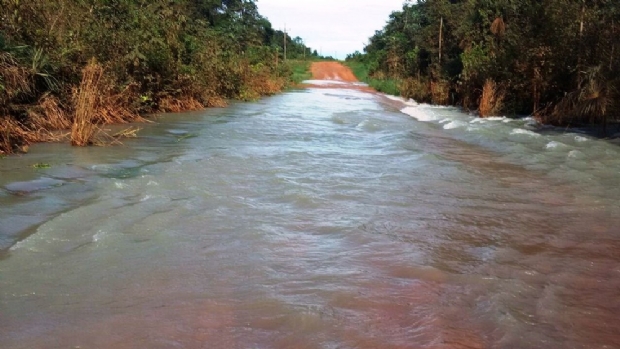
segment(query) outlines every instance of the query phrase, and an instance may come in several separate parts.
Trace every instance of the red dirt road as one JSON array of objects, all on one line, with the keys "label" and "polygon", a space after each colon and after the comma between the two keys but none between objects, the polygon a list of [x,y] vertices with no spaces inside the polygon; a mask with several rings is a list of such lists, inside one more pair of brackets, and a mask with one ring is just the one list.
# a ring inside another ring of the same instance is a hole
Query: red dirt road
[{"label": "red dirt road", "polygon": [[314,62],[311,66],[311,72],[314,80],[333,80],[345,82],[358,82],[358,80],[352,72],[351,69],[337,62]]},{"label": "red dirt road", "polygon": [[[313,83],[311,82],[305,84],[305,86],[315,88],[334,88],[353,89],[371,93],[378,93],[374,89],[364,84],[360,83],[353,73],[350,68],[338,62],[312,62],[310,69],[314,80],[318,80],[327,81],[328,83]],[[334,83],[329,83],[331,81]]]}]

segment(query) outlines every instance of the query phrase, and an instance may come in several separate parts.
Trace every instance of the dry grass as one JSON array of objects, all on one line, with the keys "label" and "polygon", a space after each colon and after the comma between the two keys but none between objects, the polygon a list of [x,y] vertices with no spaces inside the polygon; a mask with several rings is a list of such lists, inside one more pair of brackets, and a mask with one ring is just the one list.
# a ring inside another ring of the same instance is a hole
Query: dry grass
[{"label": "dry grass", "polygon": [[441,80],[439,81],[432,81],[430,84],[432,102],[439,105],[447,105],[449,102],[449,82]]},{"label": "dry grass", "polygon": [[103,80],[100,83],[100,98],[97,111],[94,122],[98,124],[112,124],[117,123],[140,122],[146,121],[135,110],[130,107],[134,101],[139,99],[137,91],[137,85],[133,84],[128,85],[120,92],[115,91],[116,82],[104,76]]},{"label": "dry grass", "polygon": [[100,93],[100,88],[99,84],[103,74],[103,68],[93,58],[83,70],[83,75],[81,83],[79,87],[74,94],[75,115],[71,135],[71,144],[77,146],[84,146],[93,144],[93,137],[97,130],[96,126],[93,122],[96,116]]},{"label": "dry grass", "polygon": [[259,76],[257,80],[259,84],[256,85],[260,94],[264,96],[267,95],[273,95],[279,92],[285,87],[286,81],[284,78],[274,78],[267,75],[263,76]]},{"label": "dry grass", "polygon": [[205,98],[205,106],[208,107],[223,108],[228,106],[228,102],[223,98],[218,96],[213,95],[215,96],[210,96]]},{"label": "dry grass", "polygon": [[402,81],[399,87],[402,96],[406,98],[411,98],[418,102],[432,102],[431,97],[430,85],[428,82],[410,78]]},{"label": "dry grass", "polygon": [[75,113],[71,135],[71,145],[82,146],[97,144],[106,144],[105,140],[96,141],[95,136],[100,135],[106,139],[114,138],[106,136],[104,132],[99,132],[97,125],[102,124],[125,123],[133,121],[146,121],[131,108],[132,100],[138,99],[134,85],[130,85],[120,92],[115,92],[115,82],[104,77],[104,68],[93,59],[84,69],[82,81],[78,89],[74,91],[74,105]]},{"label": "dry grass", "polygon": [[64,137],[62,134],[54,133],[44,129],[32,129],[9,117],[0,118],[0,153],[5,154],[10,154],[19,151],[25,152],[29,144],[39,142],[49,142],[58,141]]},{"label": "dry grass", "polygon": [[25,132],[23,130],[20,125],[13,120],[9,118],[3,118],[0,123],[0,153],[7,154],[13,153],[17,146],[24,143]]},{"label": "dry grass", "polygon": [[248,65],[244,67],[243,77],[244,81],[242,85],[241,92],[239,97],[243,100],[255,100],[263,96],[267,96],[275,94],[283,90],[286,84],[286,79],[271,76],[269,71],[265,66],[261,69],[254,68]]},{"label": "dry grass", "polygon": [[10,53],[0,52],[0,87],[0,104],[5,104],[9,100],[22,93],[30,94],[32,91],[32,77],[29,71],[24,67],[20,66]]},{"label": "dry grass", "polygon": [[499,37],[503,37],[505,33],[506,29],[506,27],[505,23],[501,17],[497,17],[492,23],[490,29],[493,34]]},{"label": "dry grass", "polygon": [[483,87],[482,94],[480,101],[479,108],[479,113],[481,117],[485,117],[497,115],[500,113],[503,107],[503,102],[505,97],[505,93],[498,84],[496,84],[492,79],[487,79]]},{"label": "dry grass", "polygon": [[34,129],[42,129],[51,131],[54,130],[65,130],[70,128],[72,124],[70,117],[61,104],[57,97],[47,94],[39,99],[38,105],[28,110],[28,114],[30,123]]},{"label": "dry grass", "polygon": [[131,126],[112,134],[107,130],[99,128],[93,142],[94,145],[102,146],[115,145],[123,145],[120,139],[127,138],[136,138],[138,137],[137,133],[142,129],[137,127]]},{"label": "dry grass", "polygon": [[159,110],[163,112],[180,112],[185,111],[200,110],[205,108],[205,106],[193,97],[177,98],[170,96],[166,96],[159,101]]},{"label": "dry grass", "polygon": [[138,133],[141,129],[137,127],[129,127],[127,128],[122,130],[118,132],[111,136],[117,139],[120,138],[136,138]]}]

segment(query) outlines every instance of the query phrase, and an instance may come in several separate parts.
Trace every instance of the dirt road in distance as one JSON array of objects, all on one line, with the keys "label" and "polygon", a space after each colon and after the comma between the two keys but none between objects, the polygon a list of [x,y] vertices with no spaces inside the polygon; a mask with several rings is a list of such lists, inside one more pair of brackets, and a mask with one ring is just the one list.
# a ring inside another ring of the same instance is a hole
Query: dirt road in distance
[{"label": "dirt road in distance", "polygon": [[351,69],[338,62],[313,62],[311,66],[311,72],[314,80],[330,80],[346,82],[359,82],[351,70]]}]

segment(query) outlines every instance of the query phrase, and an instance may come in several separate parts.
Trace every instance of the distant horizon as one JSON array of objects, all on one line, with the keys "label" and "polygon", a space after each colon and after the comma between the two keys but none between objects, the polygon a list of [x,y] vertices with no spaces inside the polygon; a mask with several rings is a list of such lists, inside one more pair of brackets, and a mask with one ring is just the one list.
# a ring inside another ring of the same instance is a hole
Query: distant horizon
[{"label": "distant horizon", "polygon": [[383,29],[391,13],[400,10],[406,1],[402,0],[384,0],[379,3],[375,0],[341,0],[337,2],[332,0],[256,0],[260,15],[265,17],[271,22],[274,29],[281,30],[285,29],[291,38],[298,37],[303,39],[306,46],[324,56],[331,56],[342,61],[347,55],[357,51],[362,52],[370,37],[378,30]]}]

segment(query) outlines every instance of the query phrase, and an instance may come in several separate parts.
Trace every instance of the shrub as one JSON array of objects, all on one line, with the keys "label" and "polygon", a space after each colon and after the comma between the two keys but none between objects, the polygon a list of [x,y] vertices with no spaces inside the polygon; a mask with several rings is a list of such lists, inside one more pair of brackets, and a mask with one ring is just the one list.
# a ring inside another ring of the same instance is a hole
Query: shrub
[{"label": "shrub", "polygon": [[486,117],[496,115],[502,111],[505,93],[501,87],[496,84],[493,80],[487,79],[483,87],[482,94],[480,101],[479,108],[479,113],[481,117]]},{"label": "shrub", "polygon": [[93,58],[84,69],[81,83],[79,87],[75,92],[74,97],[75,113],[71,136],[71,145],[83,146],[92,144],[94,135],[96,131],[96,127],[93,121],[96,115],[99,101],[100,89],[99,84],[103,74],[103,68]]}]

